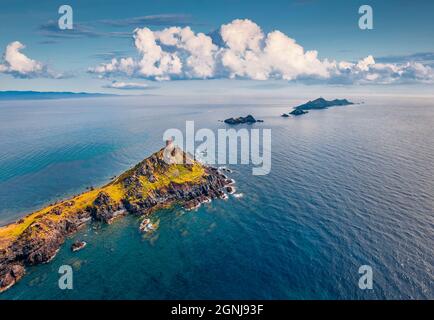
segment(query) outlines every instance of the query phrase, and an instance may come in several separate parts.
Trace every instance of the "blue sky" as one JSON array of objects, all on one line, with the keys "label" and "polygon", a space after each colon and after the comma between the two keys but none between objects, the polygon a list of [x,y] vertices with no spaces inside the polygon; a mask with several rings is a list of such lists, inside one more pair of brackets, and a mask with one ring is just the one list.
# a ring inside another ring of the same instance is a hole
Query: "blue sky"
[{"label": "blue sky", "polygon": [[[88,69],[107,62],[112,58],[128,57],[137,58],[140,54],[133,44],[133,29],[146,27],[153,31],[172,26],[190,26],[193,31],[208,34],[236,19],[247,19],[259,26],[264,34],[278,30],[298,43],[305,51],[318,50],[318,59],[356,62],[372,54],[377,62],[398,64],[415,60],[431,66],[433,62],[434,42],[434,1],[389,0],[371,1],[271,0],[267,1],[243,0],[195,1],[191,0],[175,1],[164,0],[116,1],[111,0],[73,1],[66,2],[74,9],[74,33],[68,33],[57,29],[58,9],[65,1],[46,1],[2,0],[0,6],[0,49],[3,53],[7,46],[17,40],[27,47],[20,52],[55,72],[64,74],[61,80],[39,75],[32,77],[18,76],[13,72],[0,73],[0,90],[31,90],[113,92],[120,93],[118,89],[108,88],[112,82],[138,84],[148,84],[150,89],[173,86],[164,81],[153,81],[156,77],[121,74],[104,74],[87,73]],[[371,5],[374,13],[374,30],[360,30],[358,26],[358,8],[365,3]],[[412,69],[402,71],[407,74],[416,72]],[[308,77],[302,74],[296,80]],[[372,71],[369,79],[374,77]]]}]

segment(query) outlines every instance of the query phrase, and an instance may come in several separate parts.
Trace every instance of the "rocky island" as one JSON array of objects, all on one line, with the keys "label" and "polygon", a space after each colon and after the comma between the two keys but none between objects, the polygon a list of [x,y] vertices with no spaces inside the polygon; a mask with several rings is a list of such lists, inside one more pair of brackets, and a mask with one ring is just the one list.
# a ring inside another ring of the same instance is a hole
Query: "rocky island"
[{"label": "rocky island", "polygon": [[308,111],[305,111],[301,109],[295,109],[289,113],[292,115],[297,116],[302,115],[308,113]]},{"label": "rocky island", "polygon": [[[61,201],[30,214],[16,222],[0,228],[0,292],[7,290],[24,276],[26,267],[48,262],[54,258],[66,238],[91,221],[99,221],[103,223],[110,223],[115,219],[127,214],[142,215],[148,215],[155,210],[177,204],[189,208],[197,207],[200,203],[208,202],[212,199],[227,197],[223,190],[233,182],[216,168],[203,165],[190,157],[177,147],[171,147],[169,154],[166,147],[148,157],[104,186],[98,188],[94,188],[67,200]],[[71,249],[79,250],[84,247],[85,242],[77,242]]]},{"label": "rocky island", "polygon": [[84,248],[87,244],[85,241],[75,241],[71,246],[71,251],[75,252],[80,250]]},{"label": "rocky island", "polygon": [[233,125],[236,124],[241,124],[245,123],[250,124],[258,122],[263,122],[263,120],[257,120],[251,115],[249,115],[245,117],[229,118],[223,121],[225,122],[225,123]]},{"label": "rocky island", "polygon": [[324,109],[329,107],[338,106],[343,106],[355,104],[345,99],[340,99],[330,100],[330,101],[323,98],[319,98],[317,99],[298,106],[294,108],[292,112],[289,113],[292,115],[296,115],[294,116],[302,115],[308,113],[307,109],[308,110]]}]

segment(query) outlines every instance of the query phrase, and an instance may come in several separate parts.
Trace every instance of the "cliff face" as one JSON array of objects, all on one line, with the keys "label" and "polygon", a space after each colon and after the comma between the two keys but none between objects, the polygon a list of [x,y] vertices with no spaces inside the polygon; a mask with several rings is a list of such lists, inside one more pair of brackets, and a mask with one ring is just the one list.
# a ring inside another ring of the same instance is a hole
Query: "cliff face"
[{"label": "cliff face", "polygon": [[[126,214],[146,215],[157,209],[178,204],[190,209],[201,203],[210,199],[225,197],[223,189],[230,181],[215,168],[205,166],[191,159],[189,163],[185,163],[187,156],[179,149],[175,148],[169,156],[174,163],[164,161],[165,155],[163,149],[144,160],[108,184],[100,188],[91,190],[64,201],[49,206],[25,217],[17,222],[0,228],[0,292],[5,291],[23,277],[26,266],[49,262],[54,257],[66,238],[75,232],[90,220],[99,221],[110,223],[115,219]],[[184,164],[176,164],[180,159],[184,160]]]}]

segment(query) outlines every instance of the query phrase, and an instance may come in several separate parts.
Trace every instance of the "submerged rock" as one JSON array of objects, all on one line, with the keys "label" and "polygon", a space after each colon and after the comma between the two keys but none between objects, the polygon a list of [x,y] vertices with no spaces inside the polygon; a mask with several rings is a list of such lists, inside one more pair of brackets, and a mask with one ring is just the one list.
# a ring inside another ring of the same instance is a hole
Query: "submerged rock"
[{"label": "submerged rock", "polygon": [[235,193],[236,191],[236,189],[235,188],[231,186],[228,186],[225,188],[228,193],[231,194]]},{"label": "submerged rock", "polygon": [[201,202],[195,199],[194,199],[190,201],[189,201],[184,204],[184,208],[189,211],[192,210],[193,210],[200,207],[201,203]]}]

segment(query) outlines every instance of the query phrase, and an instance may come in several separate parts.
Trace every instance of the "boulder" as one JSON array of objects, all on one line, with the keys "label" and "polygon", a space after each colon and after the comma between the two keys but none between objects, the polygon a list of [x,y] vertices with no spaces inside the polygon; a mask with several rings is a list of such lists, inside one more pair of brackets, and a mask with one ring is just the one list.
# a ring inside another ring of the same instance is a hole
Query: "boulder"
[{"label": "boulder", "polygon": [[305,111],[301,109],[295,109],[291,112],[289,113],[292,115],[297,116],[301,115],[309,113],[307,112],[309,111]]},{"label": "boulder", "polygon": [[71,246],[71,249],[73,252],[78,251],[84,248],[87,244],[85,241],[77,241],[79,240],[75,241]]},{"label": "boulder", "polygon": [[105,192],[101,191],[98,195],[94,201],[93,206],[90,208],[92,217],[94,220],[101,221],[108,223],[112,220],[116,211],[120,209],[120,205],[115,203],[113,199]]}]

